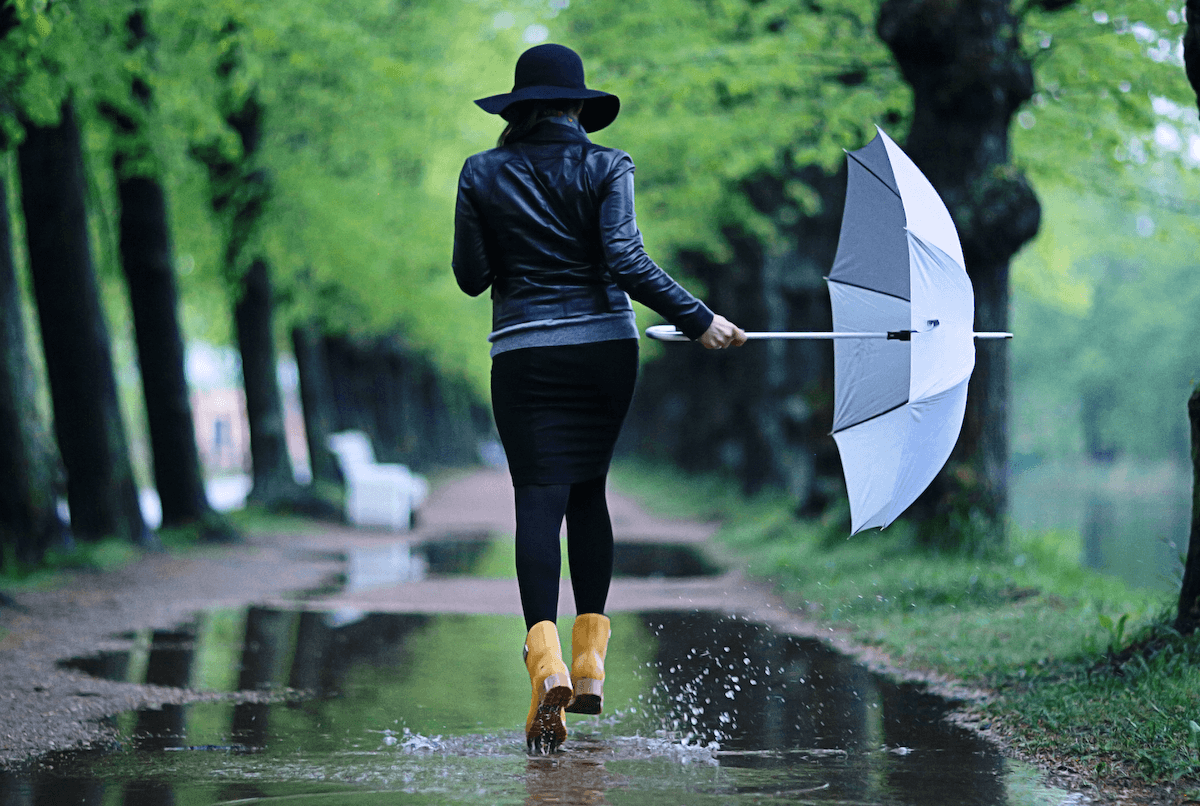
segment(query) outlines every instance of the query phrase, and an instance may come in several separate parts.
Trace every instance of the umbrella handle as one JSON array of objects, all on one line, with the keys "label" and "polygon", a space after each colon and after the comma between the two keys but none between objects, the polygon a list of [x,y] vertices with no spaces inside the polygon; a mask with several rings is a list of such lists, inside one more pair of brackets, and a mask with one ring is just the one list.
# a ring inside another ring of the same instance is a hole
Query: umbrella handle
[{"label": "umbrella handle", "polygon": [[[746,332],[747,339],[756,340],[824,340],[847,339],[893,339],[906,340],[907,331],[896,331],[894,332]],[[646,328],[646,335],[655,340],[671,342],[685,342],[690,340],[672,325],[655,325]],[[1014,334],[1005,332],[982,332],[973,334],[977,339],[1011,339]]]},{"label": "umbrella handle", "polygon": [[[803,340],[856,339],[887,339],[890,334],[886,332],[746,332],[746,338],[752,340]],[[646,328],[646,335],[654,340],[673,342],[681,342],[692,341],[671,325],[655,325]]]}]

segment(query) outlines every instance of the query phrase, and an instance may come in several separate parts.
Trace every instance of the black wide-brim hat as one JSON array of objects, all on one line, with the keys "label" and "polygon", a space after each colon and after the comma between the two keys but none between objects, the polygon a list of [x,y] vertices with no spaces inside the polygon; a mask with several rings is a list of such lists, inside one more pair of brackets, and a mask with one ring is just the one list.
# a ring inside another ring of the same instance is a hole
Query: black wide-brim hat
[{"label": "black wide-brim hat", "polygon": [[506,112],[511,111],[514,105],[524,101],[581,100],[585,102],[579,121],[586,132],[593,132],[605,128],[617,117],[620,106],[619,98],[613,94],[586,88],[582,60],[576,52],[564,46],[555,44],[542,44],[526,50],[518,59],[515,69],[514,85],[511,92],[479,99],[474,102],[485,111],[508,119]]}]

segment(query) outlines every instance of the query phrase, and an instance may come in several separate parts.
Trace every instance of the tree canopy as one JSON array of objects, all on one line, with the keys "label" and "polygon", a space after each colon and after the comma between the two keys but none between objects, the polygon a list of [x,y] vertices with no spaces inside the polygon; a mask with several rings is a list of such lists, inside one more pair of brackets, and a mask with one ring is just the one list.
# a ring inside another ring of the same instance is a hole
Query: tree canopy
[{"label": "tree canopy", "polygon": [[[725,233],[747,230],[768,241],[777,235],[774,225],[751,207],[741,185],[759,174],[787,175],[786,167],[816,165],[834,174],[843,159],[843,150],[860,146],[874,135],[874,124],[899,124],[908,107],[908,93],[883,45],[874,34],[875,3],[845,0],[816,6],[803,3],[671,0],[664,2],[595,2],[584,4],[565,21],[565,39],[579,48],[592,68],[588,80],[622,97],[622,113],[612,127],[597,137],[632,153],[638,166],[638,197],[648,243],[666,258],[679,249],[703,250],[719,260],[729,256]],[[814,212],[820,201],[810,187],[789,181],[787,191],[803,212]]]},{"label": "tree canopy", "polygon": [[[238,46],[244,56],[231,83],[235,92],[257,87],[267,116],[258,160],[272,172],[275,188],[260,235],[284,301],[282,324],[315,318],[334,333],[398,332],[449,374],[467,379],[481,392],[486,386],[488,305],[460,296],[448,271],[455,178],[465,156],[492,145],[501,123],[473,106],[472,99],[509,89],[515,56],[537,41],[561,41],[584,54],[589,84],[622,96],[622,115],[595,140],[630,151],[638,165],[638,209],[651,254],[671,270],[681,249],[727,257],[730,234],[749,233],[769,243],[786,224],[755,208],[743,190],[758,175],[788,176],[786,193],[804,213],[822,204],[818,195],[784,168],[811,165],[833,174],[847,149],[859,147],[879,124],[902,143],[910,106],[908,91],[874,29],[877,5],[867,0],[837,0],[820,4],[782,0],[549,0],[444,2],[368,0],[77,3],[66,0],[16,0],[4,8],[17,25],[0,47],[0,87],[8,101],[0,121],[9,144],[20,140],[22,122],[51,123],[68,94],[77,102],[88,136],[101,222],[113,201],[103,165],[114,136],[96,110],[106,104],[129,105],[129,75],[140,75],[154,88],[154,155],[167,175],[186,322],[192,337],[227,340],[230,281],[221,268],[219,226],[204,203],[203,174],[190,155],[197,142],[239,147],[221,117],[217,68],[227,48]],[[1122,401],[1110,410],[1104,428],[1118,431],[1134,415],[1157,421],[1145,398],[1185,370],[1188,343],[1164,309],[1187,293],[1187,244],[1195,242],[1197,130],[1181,62],[1182,4],[1176,0],[1132,0],[1117,6],[1088,2],[1033,2],[1022,8],[1024,45],[1033,56],[1038,92],[1018,117],[1013,154],[1047,202],[1043,234],[1015,265],[1017,319],[1031,334],[1014,344],[1019,396],[1047,400],[1101,388]],[[146,8],[154,47],[127,53],[124,15],[134,6]],[[1161,455],[1178,436],[1112,439],[1126,450]],[[1136,391],[1123,367],[1153,343],[1156,362],[1142,362],[1143,382]],[[1050,359],[1070,367],[1070,388],[1050,382]],[[1027,449],[1080,443],[1080,437],[1026,440]],[[1136,326],[1098,330],[1117,316]]]}]

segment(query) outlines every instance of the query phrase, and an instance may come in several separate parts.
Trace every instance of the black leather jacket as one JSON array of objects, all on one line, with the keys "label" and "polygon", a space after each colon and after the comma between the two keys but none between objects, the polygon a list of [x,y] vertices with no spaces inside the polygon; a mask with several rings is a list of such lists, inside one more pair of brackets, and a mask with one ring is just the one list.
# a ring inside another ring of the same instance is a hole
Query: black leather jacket
[{"label": "black leather jacket", "polygon": [[459,179],[452,268],[460,288],[473,297],[492,287],[494,332],[529,322],[631,310],[630,296],[660,314],[690,338],[699,338],[711,324],[714,314],[648,257],[636,224],[633,199],[633,162],[626,152],[593,144],[579,127],[546,120],[518,142],[476,154],[466,160]]}]

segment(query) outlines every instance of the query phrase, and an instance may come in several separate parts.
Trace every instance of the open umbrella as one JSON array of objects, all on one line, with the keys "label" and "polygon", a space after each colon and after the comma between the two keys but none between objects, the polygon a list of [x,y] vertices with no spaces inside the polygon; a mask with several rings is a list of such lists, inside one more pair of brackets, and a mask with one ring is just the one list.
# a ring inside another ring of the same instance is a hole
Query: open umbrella
[{"label": "open umbrella", "polygon": [[[753,339],[835,339],[835,398],[832,434],[840,452],[850,502],[852,533],[890,524],[920,495],[944,465],[961,431],[969,379],[975,362],[974,338],[1012,338],[1010,333],[973,333],[974,297],[955,226],[942,200],[919,169],[881,129],[868,146],[848,153],[848,187],[837,252],[828,279],[834,326],[834,332],[767,332],[746,334]],[[669,341],[685,340],[672,326],[654,326],[646,331],[653,338]]]}]

